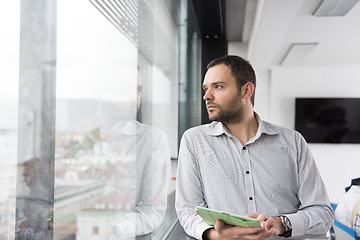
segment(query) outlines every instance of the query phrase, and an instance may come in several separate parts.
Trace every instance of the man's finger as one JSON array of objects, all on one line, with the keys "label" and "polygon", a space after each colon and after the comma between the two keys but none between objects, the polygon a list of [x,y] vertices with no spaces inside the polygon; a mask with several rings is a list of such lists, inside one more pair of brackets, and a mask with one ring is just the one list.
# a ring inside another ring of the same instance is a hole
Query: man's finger
[{"label": "man's finger", "polygon": [[270,229],[274,226],[275,222],[275,221],[271,216],[270,219],[269,217],[265,223],[265,227],[266,231],[270,231]]},{"label": "man's finger", "polygon": [[223,230],[225,226],[225,223],[221,220],[217,220],[215,224],[214,228],[219,232]]},{"label": "man's finger", "polygon": [[257,234],[263,230],[262,227],[236,227],[237,229],[237,231],[241,232],[242,235],[250,235]]},{"label": "man's finger", "polygon": [[249,213],[251,214],[247,214],[246,217],[257,219],[257,217],[262,213]]}]

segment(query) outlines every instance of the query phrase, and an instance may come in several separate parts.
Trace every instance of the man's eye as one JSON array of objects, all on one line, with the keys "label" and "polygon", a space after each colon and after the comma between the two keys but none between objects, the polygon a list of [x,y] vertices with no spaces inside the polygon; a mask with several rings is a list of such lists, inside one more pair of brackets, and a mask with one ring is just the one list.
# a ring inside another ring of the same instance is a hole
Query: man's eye
[{"label": "man's eye", "polygon": [[215,88],[218,89],[223,87],[220,85],[216,85]]},{"label": "man's eye", "polygon": [[208,92],[207,91],[207,89],[203,89],[204,93]]}]

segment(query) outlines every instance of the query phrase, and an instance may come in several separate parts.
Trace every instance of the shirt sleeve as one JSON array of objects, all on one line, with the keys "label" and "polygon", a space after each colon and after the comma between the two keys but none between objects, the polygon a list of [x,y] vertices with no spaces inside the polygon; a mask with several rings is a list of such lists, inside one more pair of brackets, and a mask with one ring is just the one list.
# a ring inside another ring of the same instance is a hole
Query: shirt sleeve
[{"label": "shirt sleeve", "polygon": [[196,213],[195,208],[197,206],[202,206],[206,207],[205,198],[203,194],[200,175],[194,155],[194,151],[193,149],[194,145],[191,141],[192,138],[185,132],[182,138],[179,151],[178,165],[177,172],[176,201],[175,205],[179,220],[185,231],[189,235],[198,239],[202,239],[202,235],[204,231],[211,227]]},{"label": "shirt sleeve", "polygon": [[329,202],[327,192],[317,168],[309,148],[304,138],[300,134],[296,135],[298,163],[298,197],[300,204],[298,212],[286,215],[290,219],[292,226],[292,236],[313,235],[325,235],[333,224],[334,218],[334,212]]}]

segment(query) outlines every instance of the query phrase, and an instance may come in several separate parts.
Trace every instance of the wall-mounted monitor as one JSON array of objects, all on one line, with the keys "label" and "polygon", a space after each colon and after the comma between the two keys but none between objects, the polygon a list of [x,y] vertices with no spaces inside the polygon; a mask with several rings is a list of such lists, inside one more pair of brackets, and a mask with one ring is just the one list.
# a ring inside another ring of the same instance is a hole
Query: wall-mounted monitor
[{"label": "wall-mounted monitor", "polygon": [[295,115],[295,129],[301,133],[308,143],[360,143],[360,98],[296,98]]}]

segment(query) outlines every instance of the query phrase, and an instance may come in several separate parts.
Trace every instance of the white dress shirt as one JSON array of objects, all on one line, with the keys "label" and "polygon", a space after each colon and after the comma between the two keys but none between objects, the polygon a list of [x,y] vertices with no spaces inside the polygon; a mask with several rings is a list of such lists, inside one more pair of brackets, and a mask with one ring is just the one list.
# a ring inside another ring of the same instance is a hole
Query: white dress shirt
[{"label": "white dress shirt", "polygon": [[111,224],[116,225],[116,235],[115,239],[134,239],[134,236],[138,236],[150,233],[162,223],[167,205],[167,196],[169,192],[170,176],[170,161],[171,161],[168,144],[165,134],[160,130],[154,127],[134,121],[129,121],[125,123],[121,122],[113,127],[108,133],[104,133],[105,140],[101,147],[104,152],[110,159],[114,159],[114,164],[111,168],[116,168],[121,171],[113,177],[113,182],[109,181],[109,194],[105,197],[115,206],[120,202],[122,203],[127,202],[128,209],[121,211]]},{"label": "white dress shirt", "polygon": [[259,116],[255,113],[259,125],[256,135],[244,145],[234,136],[227,129],[221,122],[214,122],[187,130],[182,137],[179,154],[177,182],[176,208],[180,222],[188,234],[200,240],[203,232],[210,228],[194,210],[197,205],[240,215],[251,213],[260,212],[270,216],[287,215],[292,224],[292,236],[313,235],[325,235],[333,223],[334,214],[329,202],[326,190],[307,144],[301,135],[296,131],[277,126],[261,120]]}]

